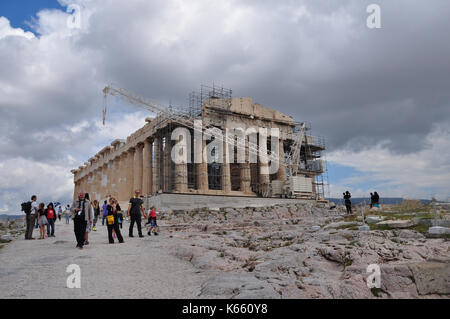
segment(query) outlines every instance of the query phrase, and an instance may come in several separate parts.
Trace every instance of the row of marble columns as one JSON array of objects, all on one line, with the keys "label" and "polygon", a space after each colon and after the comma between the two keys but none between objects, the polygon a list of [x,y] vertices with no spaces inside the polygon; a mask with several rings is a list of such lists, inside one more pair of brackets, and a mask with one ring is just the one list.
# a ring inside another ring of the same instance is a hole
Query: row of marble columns
[{"label": "row of marble columns", "polygon": [[[141,195],[150,195],[162,191],[186,192],[188,188],[188,163],[172,164],[171,153],[172,145],[169,133],[154,137],[128,150],[97,169],[92,173],[75,182],[75,197],[81,191],[89,193],[92,199],[102,200],[111,195],[121,201],[126,201],[133,195],[135,190],[141,190]],[[197,182],[196,188],[198,193],[208,193],[208,163],[201,163],[194,166]],[[250,163],[240,163],[240,192],[251,194],[251,180]],[[222,192],[226,194],[231,192],[231,181],[230,164],[223,164],[221,174]],[[267,164],[259,163],[262,168],[259,177],[259,183],[268,183],[270,179]],[[280,160],[277,180],[286,180],[284,160]],[[283,144],[280,140],[280,159],[284,159]],[[227,157],[228,147],[224,147],[224,161]],[[248,159],[248,150],[245,158]],[[207,146],[205,140],[203,146]]]}]

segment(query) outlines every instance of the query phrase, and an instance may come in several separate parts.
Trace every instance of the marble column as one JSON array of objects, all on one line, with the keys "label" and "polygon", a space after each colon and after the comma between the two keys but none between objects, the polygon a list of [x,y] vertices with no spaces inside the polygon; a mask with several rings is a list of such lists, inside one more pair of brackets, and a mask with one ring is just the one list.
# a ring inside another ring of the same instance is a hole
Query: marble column
[{"label": "marble column", "polygon": [[95,186],[97,195],[100,200],[104,199],[103,198],[102,189],[101,191],[102,179],[102,167],[98,165],[96,171],[96,177]]},{"label": "marble column", "polygon": [[119,179],[118,183],[119,185],[118,187],[119,191],[118,200],[120,201],[124,201],[129,200],[126,185],[127,187],[127,158],[128,154],[129,153],[125,152],[120,155],[120,160]]},{"label": "marble column", "polygon": [[120,169],[120,157],[118,156],[114,158],[113,163],[113,172],[112,187],[111,185],[112,191],[112,196],[116,198],[118,201],[119,193],[119,189]]},{"label": "marble column", "polygon": [[259,171],[259,181],[260,185],[267,185],[270,183],[269,166],[268,160],[267,141],[267,134],[264,130],[260,130],[259,135],[259,150],[260,152],[258,157]]},{"label": "marble column", "polygon": [[102,167],[102,173],[101,188],[100,186],[102,197],[105,198],[109,195],[108,192],[108,171],[108,165],[106,162]]},{"label": "marble column", "polygon": [[[209,189],[208,180],[208,172],[207,167],[208,169],[207,163],[203,157],[202,155],[202,162],[197,164],[195,164],[196,168],[197,180],[197,188],[200,192],[205,192]],[[206,148],[206,140],[202,140],[202,154],[204,153],[203,152]]]},{"label": "marble column", "polygon": [[171,159],[175,161],[175,188],[174,186],[176,192],[186,192],[188,188],[187,181],[187,155],[188,157],[187,150],[187,143],[185,135],[180,135],[176,142],[180,147],[177,153],[175,150],[174,154],[175,158]]},{"label": "marble column", "polygon": [[133,181],[134,179],[134,187],[133,185],[134,190],[140,190],[142,195],[143,170],[143,151],[144,145],[142,144],[138,144],[134,155],[134,165],[133,169],[134,175]]},{"label": "marble column", "polygon": [[133,191],[134,183],[134,160],[135,150],[136,149],[132,148],[128,150],[127,161],[127,166],[126,193],[128,198],[131,198],[134,194],[134,189]]},{"label": "marble column", "polygon": [[144,143],[143,167],[143,180],[142,193],[144,196],[147,195],[151,195],[152,193],[152,156],[153,152],[152,148],[153,146],[151,141],[147,139],[146,139]]},{"label": "marble column", "polygon": [[286,168],[284,158],[285,155],[284,150],[284,141],[280,139],[279,142],[279,166],[277,174],[277,180],[284,181],[282,182],[286,181]]},{"label": "marble column", "polygon": [[160,176],[161,178],[160,170],[161,172],[161,151],[162,147],[161,138],[158,136],[154,136],[154,147],[153,170],[152,168],[153,177],[152,181],[153,181],[152,193],[156,193],[161,189],[160,187],[161,181]]},{"label": "marble column", "polygon": [[223,142],[222,160],[221,171],[221,175],[222,192],[227,193],[231,192],[231,183],[230,162],[230,158],[229,160],[230,150],[228,144],[225,139]]},{"label": "marble column", "polygon": [[171,162],[172,164],[171,155],[171,135],[169,131],[167,131],[165,135],[165,142],[163,154],[163,190],[165,191],[169,191],[170,189],[171,173]]},{"label": "marble column", "polygon": [[88,184],[87,187],[87,194],[88,192],[92,201],[93,189],[94,189],[93,184],[93,173],[89,173],[87,177]]},{"label": "marble column", "polygon": [[249,151],[247,146],[245,149],[245,162],[240,164],[240,178],[241,182],[240,187],[240,191],[246,193],[250,193],[251,191],[251,173],[249,159]]}]

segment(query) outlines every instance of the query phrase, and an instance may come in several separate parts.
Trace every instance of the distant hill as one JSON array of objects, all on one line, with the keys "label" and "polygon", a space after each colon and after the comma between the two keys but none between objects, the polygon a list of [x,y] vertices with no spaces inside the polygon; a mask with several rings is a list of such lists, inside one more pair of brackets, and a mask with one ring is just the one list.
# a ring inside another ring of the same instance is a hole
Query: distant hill
[{"label": "distant hill", "polygon": [[[393,197],[395,198],[381,198],[380,201],[381,204],[393,205],[397,204],[401,204],[403,200],[403,198],[397,198]],[[370,198],[351,198],[352,205],[353,204],[360,204],[365,200],[367,204],[370,204]],[[343,204],[344,199],[340,198],[328,198],[328,200],[335,203],[336,204],[340,203]],[[425,205],[431,202],[431,200],[420,199],[421,203]]]},{"label": "distant hill", "polygon": [[24,215],[25,217],[25,214],[17,215],[11,215],[1,214],[0,216],[0,220],[5,220],[9,218],[10,219],[21,219]]}]

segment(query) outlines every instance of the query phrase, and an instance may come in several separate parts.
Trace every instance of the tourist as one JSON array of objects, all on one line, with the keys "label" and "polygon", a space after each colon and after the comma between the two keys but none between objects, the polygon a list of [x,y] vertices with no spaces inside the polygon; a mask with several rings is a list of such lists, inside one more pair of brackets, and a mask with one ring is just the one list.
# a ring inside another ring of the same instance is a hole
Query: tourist
[{"label": "tourist", "polygon": [[93,231],[97,231],[96,226],[96,224],[98,220],[100,213],[100,209],[99,202],[96,200],[93,201],[94,216],[93,227]]},{"label": "tourist", "polygon": [[[53,203],[49,203],[46,210],[45,211],[45,215],[47,219],[48,224],[47,225],[47,237],[55,237],[54,233],[55,231],[56,212],[55,211],[53,205]],[[51,232],[50,230],[51,227]]]},{"label": "tourist", "polygon": [[114,244],[113,232],[114,230],[114,234],[118,237],[119,243],[124,243],[124,241],[120,231],[118,219],[118,207],[120,207],[117,202],[115,198],[111,197],[109,200],[109,205],[107,205],[107,222],[108,236],[109,242],[110,244]]},{"label": "tourist", "polygon": [[69,211],[70,213],[70,205],[67,205],[66,208],[65,213],[64,211],[65,215],[66,224],[69,224],[70,216]]},{"label": "tourist", "polygon": [[105,221],[107,214],[107,201],[105,200],[103,205],[102,208],[102,225],[104,226]]},{"label": "tourist", "polygon": [[347,192],[343,193],[345,202],[346,210],[347,210],[347,214],[352,214],[352,210],[350,198],[351,198],[351,195],[349,191],[345,191]]},{"label": "tourist", "polygon": [[374,206],[378,208],[379,208],[379,201],[380,197],[376,191],[374,193]]},{"label": "tourist", "polygon": [[74,232],[76,237],[77,243],[77,248],[82,249],[84,245],[85,241],[85,236],[87,223],[92,224],[93,220],[91,205],[90,201],[86,199],[84,192],[80,192],[78,199],[74,201],[70,210],[74,221]]},{"label": "tourist", "polygon": [[145,224],[148,225],[149,225],[148,235],[151,236],[152,229],[155,235],[158,235],[157,216],[158,212],[156,210],[156,206],[152,206],[149,213],[148,218],[148,223]]},{"label": "tourist", "polygon": [[58,220],[61,221],[62,209],[61,205],[59,205],[58,208]]},{"label": "tourist", "polygon": [[[89,245],[89,233],[90,233],[92,229],[92,224],[94,223],[88,223],[86,224],[85,239],[85,245]],[[90,197],[89,193],[85,193],[85,199],[89,201],[90,201]],[[94,216],[94,209],[91,203],[91,215]]]},{"label": "tourist", "polygon": [[370,208],[372,208],[374,203],[374,197],[373,193],[370,193]]},{"label": "tourist", "polygon": [[38,239],[45,239],[45,227],[48,223],[47,219],[45,215],[45,205],[44,203],[40,203],[39,205],[38,212],[38,223],[40,231],[40,238]]},{"label": "tourist", "polygon": [[138,224],[137,225],[138,233],[140,238],[143,238],[141,226],[141,216],[145,216],[144,205],[143,201],[139,196],[140,192],[141,191],[137,190],[135,192],[135,196],[132,197],[129,202],[128,212],[127,217],[130,217],[131,219],[129,230],[129,237],[134,237],[133,235],[133,231],[134,223]]},{"label": "tourist", "polygon": [[25,239],[28,240],[34,240],[33,236],[32,235],[34,228],[35,223],[37,218],[36,218],[38,211],[39,207],[37,203],[37,197],[38,196],[34,195],[31,198],[31,208],[29,214],[26,215],[26,226]]}]

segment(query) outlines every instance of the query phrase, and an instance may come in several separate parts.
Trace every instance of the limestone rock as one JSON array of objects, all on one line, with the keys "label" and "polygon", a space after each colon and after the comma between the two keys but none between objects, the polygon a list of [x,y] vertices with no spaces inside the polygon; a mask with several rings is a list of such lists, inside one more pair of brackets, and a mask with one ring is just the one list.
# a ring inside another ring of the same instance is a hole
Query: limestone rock
[{"label": "limestone rock", "polygon": [[239,299],[280,299],[281,297],[279,293],[275,291],[273,287],[268,283],[258,279],[250,273],[223,273],[205,282],[202,287],[201,292],[201,296],[205,298],[216,296],[227,296],[228,298]]},{"label": "limestone rock", "polygon": [[431,235],[441,235],[450,234],[450,228],[439,226],[433,226],[432,228],[431,226],[428,232]]},{"label": "limestone rock", "polygon": [[450,259],[447,263],[439,262],[426,262],[411,264],[409,266],[414,277],[417,289],[420,295],[435,294],[450,294]]},{"label": "limestone rock", "polygon": [[7,242],[11,242],[12,240],[12,239],[11,235],[7,234],[6,234],[4,236],[3,234],[0,238],[0,241],[5,243]]},{"label": "limestone rock", "polygon": [[424,238],[426,237],[422,234],[416,231],[406,229],[403,229],[399,230],[395,230],[394,233],[397,237],[404,238],[413,238],[417,239]]},{"label": "limestone rock", "polygon": [[396,229],[397,228],[407,228],[411,227],[415,225],[415,222],[412,220],[385,220],[387,221],[383,221],[376,224],[379,225],[385,225],[390,228]]},{"label": "limestone rock", "polygon": [[367,216],[366,219],[366,223],[369,224],[373,224],[383,221],[384,217],[380,216]]}]

